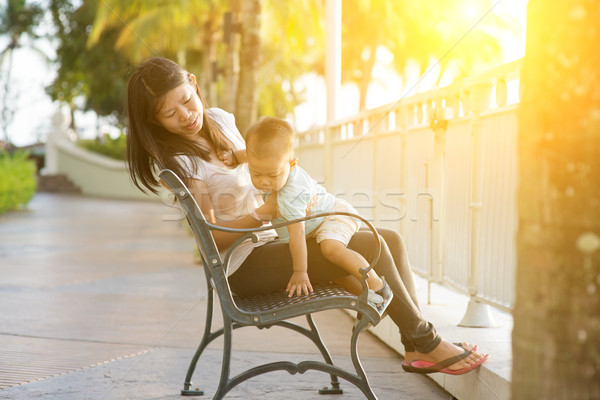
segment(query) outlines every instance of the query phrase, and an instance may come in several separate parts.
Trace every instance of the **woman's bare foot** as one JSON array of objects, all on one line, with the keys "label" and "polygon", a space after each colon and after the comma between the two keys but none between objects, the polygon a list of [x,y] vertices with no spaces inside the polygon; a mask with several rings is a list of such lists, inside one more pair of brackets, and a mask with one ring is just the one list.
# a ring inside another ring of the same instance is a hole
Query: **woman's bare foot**
[{"label": "woman's bare foot", "polygon": [[[405,354],[405,359],[407,363],[409,363],[415,360],[421,359],[423,359],[419,356],[426,353],[420,353],[416,351],[411,351],[413,352],[406,351]],[[469,350],[475,352],[477,351],[477,345],[472,344],[464,342],[455,342],[454,345],[465,350]]]},{"label": "woman's bare foot", "polygon": [[[435,363],[439,363],[449,358],[462,354],[466,350],[474,351],[475,347],[474,345],[465,343],[460,347],[444,339],[443,338],[439,345],[432,351],[428,353],[421,353],[417,351],[413,352],[406,352],[405,357],[406,364],[410,364],[412,361],[421,360]],[[452,365],[447,368],[451,370],[459,370],[468,367],[489,355],[485,355],[474,352],[472,354]]]}]

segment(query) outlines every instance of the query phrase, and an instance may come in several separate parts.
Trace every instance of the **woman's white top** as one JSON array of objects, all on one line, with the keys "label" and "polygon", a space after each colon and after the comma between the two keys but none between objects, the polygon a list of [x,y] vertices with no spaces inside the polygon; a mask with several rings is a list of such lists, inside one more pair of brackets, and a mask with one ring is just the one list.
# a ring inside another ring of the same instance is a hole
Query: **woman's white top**
[{"label": "woman's white top", "polygon": [[[185,163],[190,174],[190,178],[200,180],[206,184],[217,220],[226,221],[234,220],[251,214],[253,210],[263,204],[262,194],[252,185],[247,163],[240,164],[233,168],[219,166],[198,158],[197,163],[198,167],[197,171],[191,171],[193,165],[188,156],[180,155],[180,160]],[[217,124],[223,134],[233,145],[236,150],[246,149],[245,142],[235,124],[234,115],[218,108],[211,108],[205,111]],[[277,234],[272,230],[257,233],[259,240],[255,244],[249,239],[243,242],[234,250],[229,263],[227,274],[231,275],[235,272],[252,251],[255,248],[275,239]],[[221,256],[224,262],[226,250],[221,252]]]}]

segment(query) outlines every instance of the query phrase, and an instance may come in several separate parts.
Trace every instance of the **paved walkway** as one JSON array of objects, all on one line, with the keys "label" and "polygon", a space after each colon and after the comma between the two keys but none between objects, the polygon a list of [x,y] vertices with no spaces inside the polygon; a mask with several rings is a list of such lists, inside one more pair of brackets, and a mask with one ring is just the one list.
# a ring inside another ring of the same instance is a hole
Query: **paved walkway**
[{"label": "paved walkway", "polygon": [[[206,294],[200,268],[192,259],[193,241],[179,222],[163,220],[177,212],[159,203],[100,199],[37,193],[27,209],[0,216],[0,399],[54,399],[58,400],[115,399],[178,399],[189,361],[199,340],[204,320]],[[401,372],[400,357],[368,332],[363,334],[359,347],[362,359],[375,391],[381,400],[408,399],[451,399],[450,395],[426,377]],[[266,332],[248,328],[235,332],[233,372],[240,367],[284,358],[294,360],[314,351],[305,338],[274,328]],[[327,375],[315,371],[300,375],[277,372],[250,379],[229,393],[227,399],[323,399],[315,390],[328,383]],[[316,320],[336,361],[349,365],[348,342],[352,320],[340,310],[316,314]],[[208,349],[198,368],[194,381],[210,395],[214,392],[220,368],[220,340]],[[347,400],[365,398],[352,384],[342,381],[345,394],[331,398]]]}]

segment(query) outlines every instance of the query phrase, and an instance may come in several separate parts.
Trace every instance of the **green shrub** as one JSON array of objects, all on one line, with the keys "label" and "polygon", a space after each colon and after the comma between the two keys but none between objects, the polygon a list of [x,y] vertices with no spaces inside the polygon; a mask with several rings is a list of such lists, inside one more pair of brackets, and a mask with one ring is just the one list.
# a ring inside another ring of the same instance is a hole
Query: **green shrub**
[{"label": "green shrub", "polygon": [[119,160],[125,160],[126,156],[126,136],[122,132],[117,138],[113,139],[110,136],[106,135],[101,139],[83,140],[78,140],[78,145],[90,151],[94,152]]},{"label": "green shrub", "polygon": [[17,152],[11,155],[9,152],[0,153],[0,214],[9,210],[13,210],[25,205],[31,200],[35,192],[36,186],[36,168],[34,162],[27,159],[27,154],[23,152]]}]

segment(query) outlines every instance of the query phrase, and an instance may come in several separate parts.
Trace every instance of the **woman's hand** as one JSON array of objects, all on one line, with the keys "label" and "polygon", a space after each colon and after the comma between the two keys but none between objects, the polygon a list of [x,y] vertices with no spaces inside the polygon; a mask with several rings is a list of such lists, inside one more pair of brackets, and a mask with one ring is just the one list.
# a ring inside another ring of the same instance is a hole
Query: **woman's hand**
[{"label": "woman's hand", "polygon": [[294,293],[298,296],[302,295],[304,292],[307,296],[310,292],[314,292],[307,272],[298,272],[294,271],[285,291],[288,292],[288,297],[293,297]]}]

